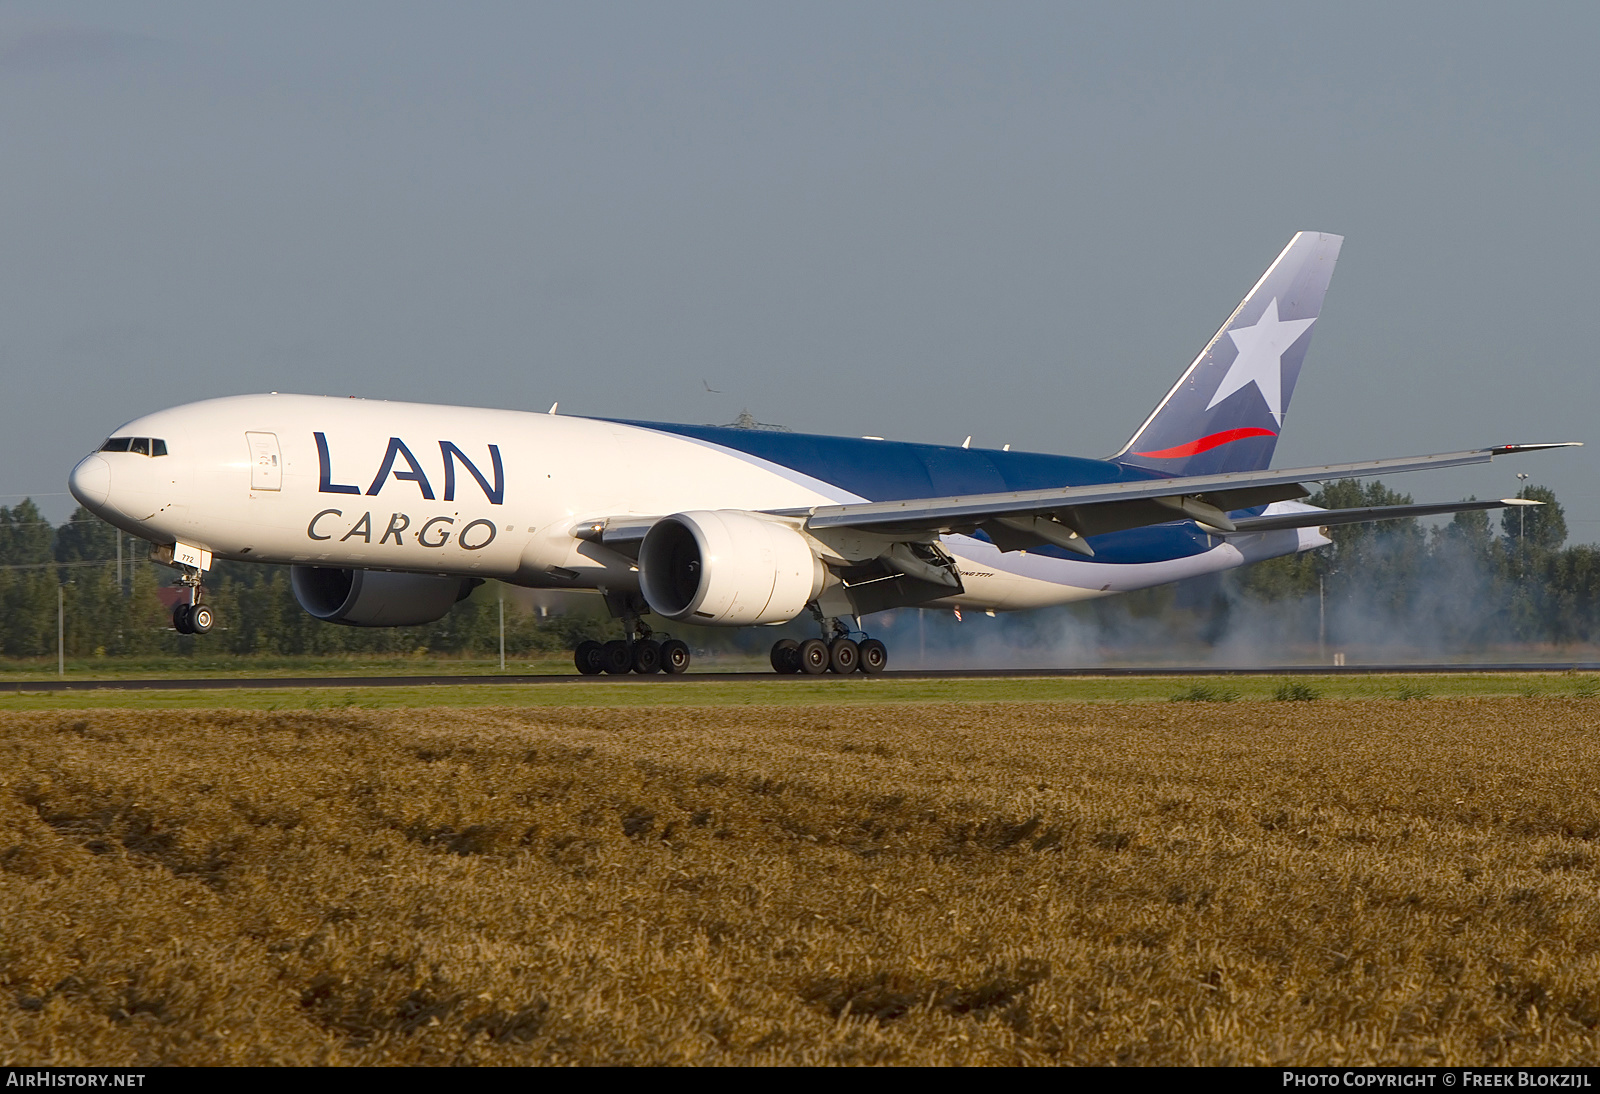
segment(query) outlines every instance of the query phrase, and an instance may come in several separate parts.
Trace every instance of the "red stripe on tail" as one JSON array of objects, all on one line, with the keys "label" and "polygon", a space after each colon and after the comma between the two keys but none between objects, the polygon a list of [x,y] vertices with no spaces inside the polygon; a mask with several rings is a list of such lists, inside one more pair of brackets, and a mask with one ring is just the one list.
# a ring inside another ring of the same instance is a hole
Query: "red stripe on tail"
[{"label": "red stripe on tail", "polygon": [[1153,458],[1170,459],[1192,456],[1241,439],[1260,436],[1275,437],[1275,433],[1264,428],[1246,427],[1219,432],[1182,445],[1158,451],[1133,453],[1136,455]]}]

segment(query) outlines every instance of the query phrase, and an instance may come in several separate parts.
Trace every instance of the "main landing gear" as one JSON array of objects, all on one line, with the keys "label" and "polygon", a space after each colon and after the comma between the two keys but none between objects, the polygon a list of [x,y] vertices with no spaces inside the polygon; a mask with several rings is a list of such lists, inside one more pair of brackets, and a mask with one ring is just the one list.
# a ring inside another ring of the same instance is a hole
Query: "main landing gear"
[{"label": "main landing gear", "polygon": [[662,672],[671,675],[683,674],[690,665],[691,653],[687,644],[677,639],[658,641],[634,604],[626,604],[619,609],[628,635],[627,639],[604,642],[586,640],[576,647],[574,660],[578,671],[585,675],[609,674],[624,675],[630,672],[646,675]]},{"label": "main landing gear", "polygon": [[198,570],[186,570],[176,583],[188,588],[189,603],[178,605],[173,612],[173,626],[178,633],[204,635],[213,628],[215,621],[214,613],[211,607],[203,601],[202,573]]},{"label": "main landing gear", "polygon": [[773,645],[770,657],[773,670],[781,674],[795,674],[819,675],[828,672],[844,675],[859,671],[872,676],[881,673],[887,666],[887,652],[885,644],[876,639],[866,638],[858,642],[849,637],[851,629],[838,618],[823,618],[820,612],[814,612],[822,629],[823,638],[805,640],[781,639]]},{"label": "main landing gear", "polygon": [[659,672],[676,675],[685,672],[691,660],[690,649],[686,643],[673,638],[661,643],[650,637],[637,637],[631,640],[614,640],[602,643],[594,640],[583,641],[575,649],[575,663],[579,672],[585,675],[609,674],[622,675],[632,672],[647,675]]}]

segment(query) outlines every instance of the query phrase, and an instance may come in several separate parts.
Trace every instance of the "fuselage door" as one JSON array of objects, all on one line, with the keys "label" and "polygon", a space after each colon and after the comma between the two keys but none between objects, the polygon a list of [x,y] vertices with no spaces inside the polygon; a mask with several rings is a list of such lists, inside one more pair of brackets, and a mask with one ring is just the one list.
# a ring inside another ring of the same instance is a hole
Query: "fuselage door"
[{"label": "fuselage door", "polygon": [[251,460],[251,491],[280,491],[282,480],[282,464],[278,440],[274,433],[264,432],[246,432],[246,436]]}]

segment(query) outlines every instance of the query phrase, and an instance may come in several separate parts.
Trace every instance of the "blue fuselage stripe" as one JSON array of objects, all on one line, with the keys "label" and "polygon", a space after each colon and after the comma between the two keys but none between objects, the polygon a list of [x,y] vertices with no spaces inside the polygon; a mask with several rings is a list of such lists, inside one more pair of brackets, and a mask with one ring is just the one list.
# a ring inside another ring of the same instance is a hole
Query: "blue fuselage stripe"
[{"label": "blue fuselage stripe", "polygon": [[[765,460],[822,481],[874,502],[1151,480],[1161,476],[1147,470],[1110,461],[1025,452],[1001,451],[723,427],[612,420],[617,423],[688,437]],[[1136,564],[1186,557],[1211,549],[1215,542],[1191,522],[1175,522],[1092,537],[1096,563]],[[1053,546],[1042,546],[1029,552],[1084,561],[1082,557]]]}]

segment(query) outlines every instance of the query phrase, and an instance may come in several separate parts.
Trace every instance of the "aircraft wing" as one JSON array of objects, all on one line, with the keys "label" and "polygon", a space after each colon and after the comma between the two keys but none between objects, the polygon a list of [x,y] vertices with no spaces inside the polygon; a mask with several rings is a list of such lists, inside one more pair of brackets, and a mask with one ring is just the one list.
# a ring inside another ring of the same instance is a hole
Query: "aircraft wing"
[{"label": "aircraft wing", "polygon": [[1084,538],[1129,528],[1191,518],[1220,532],[1244,531],[1226,513],[1276,501],[1294,500],[1309,495],[1303,483],[1479,464],[1501,455],[1568,446],[1556,443],[1509,445],[1460,452],[1286,469],[1272,469],[1016,492],[822,506],[780,514],[805,517],[808,529],[852,529],[911,538],[982,529],[1005,551],[1051,542],[1085,554],[1092,554]]}]

